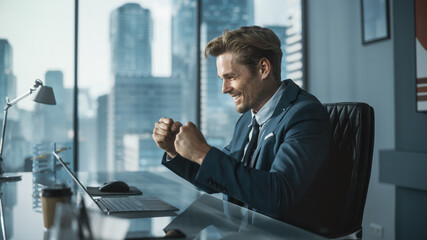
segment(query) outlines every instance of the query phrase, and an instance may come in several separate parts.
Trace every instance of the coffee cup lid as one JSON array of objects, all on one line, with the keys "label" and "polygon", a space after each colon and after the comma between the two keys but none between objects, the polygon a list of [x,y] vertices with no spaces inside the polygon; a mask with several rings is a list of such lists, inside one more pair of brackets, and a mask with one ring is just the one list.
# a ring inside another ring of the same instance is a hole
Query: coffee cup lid
[{"label": "coffee cup lid", "polygon": [[65,185],[61,184],[54,184],[56,185],[51,185],[46,187],[42,189],[42,193],[41,196],[44,197],[55,197],[68,196],[72,195],[71,189]]}]

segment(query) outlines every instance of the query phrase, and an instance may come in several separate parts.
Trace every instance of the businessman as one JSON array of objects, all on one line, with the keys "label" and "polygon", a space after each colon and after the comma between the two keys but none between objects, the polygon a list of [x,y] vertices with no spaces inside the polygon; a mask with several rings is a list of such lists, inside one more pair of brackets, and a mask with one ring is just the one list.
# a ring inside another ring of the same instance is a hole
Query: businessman
[{"label": "businessman", "polygon": [[228,146],[221,150],[209,145],[200,131],[193,123],[189,122],[184,125],[169,118],[162,118],[154,125],[153,138],[157,145],[166,152],[161,163],[191,183],[209,193],[222,192],[227,200],[245,206],[272,217],[285,221],[289,218],[289,214],[298,215],[298,201],[303,197],[328,155],[331,130],[328,115],[322,104],[312,95],[301,89],[291,80],[280,81],[282,51],[280,47],[280,40],[270,29],[252,26],[229,31],[209,42],[205,49],[205,58],[209,55],[216,57],[217,73],[222,80],[222,92],[229,95],[234,102],[236,111],[242,114],[236,124],[232,140]]}]

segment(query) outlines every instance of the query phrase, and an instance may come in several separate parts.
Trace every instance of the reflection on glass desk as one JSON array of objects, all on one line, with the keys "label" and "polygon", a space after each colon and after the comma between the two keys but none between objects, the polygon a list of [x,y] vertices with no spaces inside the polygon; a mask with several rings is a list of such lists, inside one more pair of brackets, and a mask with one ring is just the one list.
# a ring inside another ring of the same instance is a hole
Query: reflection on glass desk
[{"label": "reflection on glass desk", "polygon": [[[164,234],[164,230],[173,229],[178,229],[186,235],[185,239],[325,239],[317,235],[238,206],[224,201],[218,198],[199,191],[188,183],[169,172],[124,172],[120,173],[103,173],[89,174],[79,173],[79,178],[85,185],[96,186],[111,180],[124,180],[130,185],[138,187],[146,197],[157,197],[181,209],[174,214],[157,217],[149,216],[134,218],[127,218],[130,223],[127,236],[130,238]],[[40,206],[37,206],[39,195],[34,192],[33,183],[33,175],[29,173],[22,173],[22,181],[2,183],[1,186],[3,209],[7,239],[43,239],[45,234]],[[72,188],[75,194],[80,190],[74,185]],[[61,181],[69,182],[66,178]]]}]

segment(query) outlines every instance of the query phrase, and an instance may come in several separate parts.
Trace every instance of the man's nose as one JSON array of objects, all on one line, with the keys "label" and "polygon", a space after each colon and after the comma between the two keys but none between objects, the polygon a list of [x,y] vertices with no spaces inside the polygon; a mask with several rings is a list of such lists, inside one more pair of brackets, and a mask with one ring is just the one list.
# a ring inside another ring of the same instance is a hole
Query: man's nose
[{"label": "man's nose", "polygon": [[231,91],[231,88],[229,82],[225,80],[223,80],[222,89],[222,93],[226,94],[227,93]]}]

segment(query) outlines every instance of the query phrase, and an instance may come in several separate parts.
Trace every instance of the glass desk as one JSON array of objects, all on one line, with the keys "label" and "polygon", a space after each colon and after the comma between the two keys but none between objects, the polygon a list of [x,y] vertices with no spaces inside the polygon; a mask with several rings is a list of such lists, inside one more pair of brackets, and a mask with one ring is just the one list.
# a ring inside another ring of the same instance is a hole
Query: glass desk
[{"label": "glass desk", "polygon": [[[137,187],[143,192],[143,196],[152,196],[157,197],[175,206],[181,210],[167,216],[143,216],[131,218],[127,218],[130,224],[127,233],[127,237],[143,237],[152,234],[157,234],[169,229],[178,229],[186,235],[185,239],[324,239],[324,238],[309,232],[227,202],[219,198],[200,192],[190,184],[170,172],[123,172],[113,173],[79,174],[79,179],[87,186],[98,186],[105,182],[113,180],[125,180],[129,185]],[[32,173],[22,173],[22,180],[17,182],[2,182],[1,187],[1,197],[3,209],[5,230],[7,235],[7,239],[43,239],[47,237],[44,228],[39,193],[41,186],[34,182]],[[71,179],[61,179],[67,183],[72,183]],[[74,193],[79,191],[77,187],[72,187]]]}]

